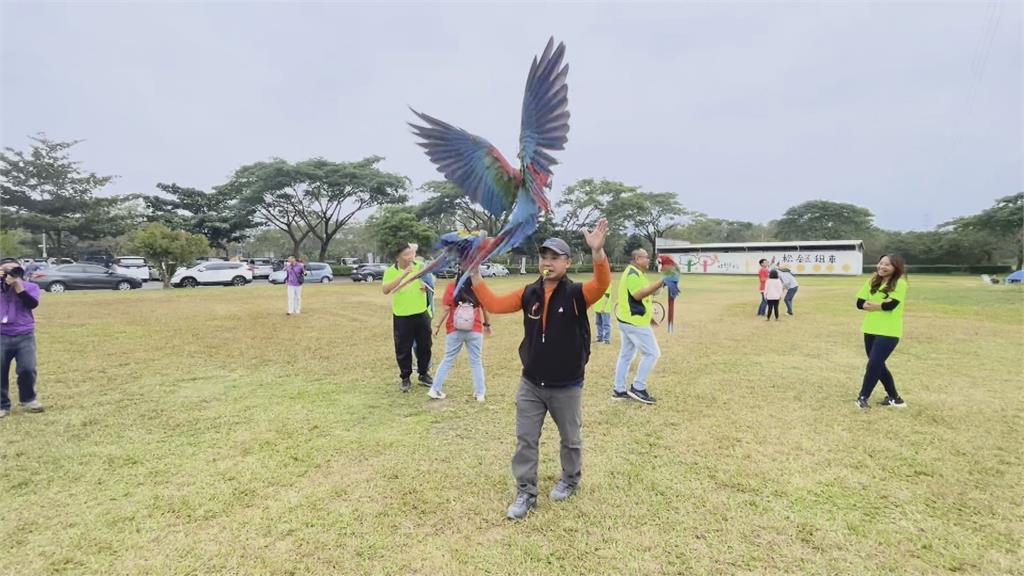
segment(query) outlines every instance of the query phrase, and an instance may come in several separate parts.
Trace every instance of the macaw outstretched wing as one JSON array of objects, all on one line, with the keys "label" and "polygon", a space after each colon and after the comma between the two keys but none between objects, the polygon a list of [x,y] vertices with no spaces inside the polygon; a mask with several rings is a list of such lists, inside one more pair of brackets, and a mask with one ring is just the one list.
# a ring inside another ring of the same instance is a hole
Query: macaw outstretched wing
[{"label": "macaw outstretched wing", "polygon": [[501,218],[513,205],[521,177],[496,148],[485,139],[425,114],[412,110],[427,126],[422,126],[410,123],[415,134],[424,140],[419,144],[442,173],[472,200],[481,206],[494,217]]},{"label": "macaw outstretched wing", "polygon": [[519,158],[522,164],[522,174],[542,211],[549,208],[543,189],[548,185],[552,172],[552,166],[558,162],[548,151],[563,150],[569,129],[568,92],[567,82],[568,64],[562,65],[565,47],[561,42],[555,49],[554,38],[550,38],[541,57],[533,60],[526,84],[522,112]]},{"label": "macaw outstretched wing", "polygon": [[465,272],[472,261],[481,251],[481,247],[487,244],[488,239],[484,231],[474,232],[458,231],[443,234],[434,248],[436,253],[434,259],[418,272],[405,279],[395,290],[399,290],[409,284],[439,270],[443,270],[455,262],[459,265],[461,271]]}]

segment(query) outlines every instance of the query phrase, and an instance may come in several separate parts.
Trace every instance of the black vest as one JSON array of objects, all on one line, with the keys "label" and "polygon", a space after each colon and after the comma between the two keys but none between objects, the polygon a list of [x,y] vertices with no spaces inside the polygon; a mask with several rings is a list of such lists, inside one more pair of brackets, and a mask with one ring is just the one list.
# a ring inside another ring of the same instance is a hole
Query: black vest
[{"label": "black vest", "polygon": [[582,286],[564,277],[554,289],[547,307],[546,325],[543,329],[541,319],[544,308],[544,287],[542,278],[524,289],[521,301],[524,321],[524,338],[520,345],[519,352],[523,367],[522,376],[537,386],[560,387],[576,385],[583,382],[585,367],[589,359],[591,333]]}]

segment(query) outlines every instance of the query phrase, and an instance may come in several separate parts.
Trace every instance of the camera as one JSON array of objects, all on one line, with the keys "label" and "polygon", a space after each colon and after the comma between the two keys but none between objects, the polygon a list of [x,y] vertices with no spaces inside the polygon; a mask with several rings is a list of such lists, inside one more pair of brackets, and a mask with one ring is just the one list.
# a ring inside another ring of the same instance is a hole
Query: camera
[{"label": "camera", "polygon": [[9,275],[13,278],[24,278],[25,273],[24,269],[20,266],[16,266],[4,271],[0,271],[0,278],[5,278]]}]

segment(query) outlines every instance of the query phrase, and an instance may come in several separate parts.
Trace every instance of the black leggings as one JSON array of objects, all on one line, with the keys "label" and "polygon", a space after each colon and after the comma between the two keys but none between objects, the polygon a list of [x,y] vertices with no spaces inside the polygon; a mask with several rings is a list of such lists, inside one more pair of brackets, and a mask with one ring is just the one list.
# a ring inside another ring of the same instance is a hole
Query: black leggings
[{"label": "black leggings", "polygon": [[766,320],[770,320],[773,309],[777,321],[779,317],[779,302],[778,298],[773,300],[766,300],[767,304],[766,313]]},{"label": "black leggings", "polygon": [[885,365],[886,360],[891,354],[899,342],[899,338],[869,334],[865,333],[864,338],[865,349],[868,357],[868,361],[859,397],[869,398],[877,382],[881,380],[887,394],[891,398],[899,397],[892,375]]}]

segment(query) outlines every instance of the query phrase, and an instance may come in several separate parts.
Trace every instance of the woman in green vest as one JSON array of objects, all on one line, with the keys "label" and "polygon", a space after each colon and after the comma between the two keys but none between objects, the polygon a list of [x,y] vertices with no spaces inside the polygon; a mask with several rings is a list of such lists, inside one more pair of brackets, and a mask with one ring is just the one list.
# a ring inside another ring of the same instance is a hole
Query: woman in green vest
[{"label": "woman in green vest", "polygon": [[903,316],[908,285],[905,277],[905,263],[902,257],[894,254],[882,255],[877,265],[877,271],[861,288],[857,295],[857,308],[866,312],[862,325],[868,362],[856,406],[862,409],[869,408],[868,399],[880,379],[887,394],[879,405],[903,408],[906,404],[897,392],[893,377],[886,365],[886,361],[898,344],[903,331]]}]

